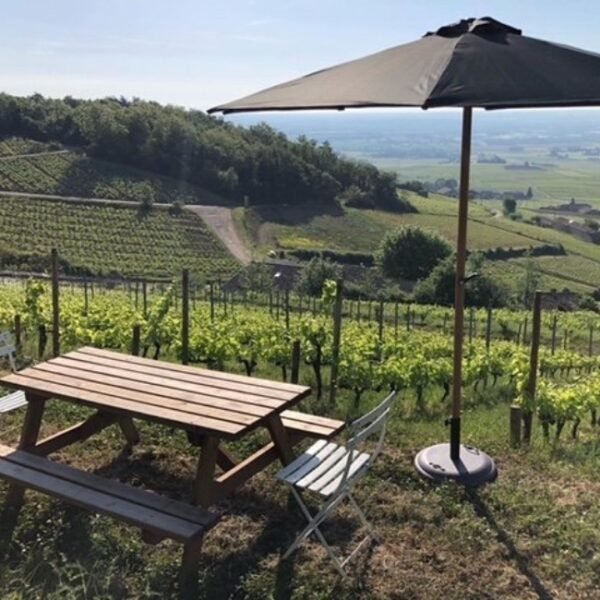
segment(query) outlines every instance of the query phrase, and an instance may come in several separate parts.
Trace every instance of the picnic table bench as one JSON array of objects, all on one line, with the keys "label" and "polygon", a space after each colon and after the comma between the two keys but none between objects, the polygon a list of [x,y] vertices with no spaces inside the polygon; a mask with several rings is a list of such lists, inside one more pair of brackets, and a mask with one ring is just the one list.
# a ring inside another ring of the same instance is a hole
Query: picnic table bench
[{"label": "picnic table bench", "polygon": [[116,481],[110,480],[57,463],[24,451],[5,446],[0,444],[0,476],[15,485],[33,489],[93,512],[113,517],[141,528],[145,539],[154,543],[166,538],[183,543],[184,549],[180,574],[180,588],[188,590],[194,585],[203,536],[219,520],[216,513],[157,495]]},{"label": "picnic table bench", "polygon": [[[171,538],[184,544],[181,579],[188,582],[195,572],[203,534],[215,524],[218,518],[209,507],[277,459],[287,465],[293,458],[293,446],[306,437],[331,438],[345,426],[343,422],[300,412],[290,409],[311,393],[308,387],[157,361],[89,347],[85,347],[2,378],[0,384],[26,393],[27,409],[17,449],[0,445],[0,476],[11,483],[7,497],[7,505],[20,506],[25,488],[31,488],[95,512],[105,514],[140,527],[149,541]],[[193,506],[50,461],[47,456],[72,444],[86,439],[112,425],[119,425],[128,444],[138,443],[139,435],[133,419],[140,419],[183,429],[199,440],[201,449],[192,492]],[[95,411],[88,419],[38,441],[45,408],[51,398],[91,407]],[[225,442],[238,439],[261,426],[268,431],[272,440],[246,459],[239,459],[223,446]]]}]

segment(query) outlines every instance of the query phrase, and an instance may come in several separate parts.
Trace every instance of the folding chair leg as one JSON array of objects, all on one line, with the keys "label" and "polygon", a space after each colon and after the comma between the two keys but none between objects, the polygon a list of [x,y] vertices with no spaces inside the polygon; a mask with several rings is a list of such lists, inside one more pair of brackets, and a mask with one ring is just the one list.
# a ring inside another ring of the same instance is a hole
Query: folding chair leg
[{"label": "folding chair leg", "polygon": [[288,549],[284,555],[283,560],[287,559],[312,532],[316,534],[319,540],[325,548],[327,552],[341,576],[345,577],[346,574],[341,563],[328,543],[319,528],[320,523],[324,520],[329,510],[339,503],[339,501],[330,503],[324,507],[313,517],[306,506],[300,495],[294,487],[289,486],[300,508],[309,523],[302,532],[298,535],[293,543]]}]

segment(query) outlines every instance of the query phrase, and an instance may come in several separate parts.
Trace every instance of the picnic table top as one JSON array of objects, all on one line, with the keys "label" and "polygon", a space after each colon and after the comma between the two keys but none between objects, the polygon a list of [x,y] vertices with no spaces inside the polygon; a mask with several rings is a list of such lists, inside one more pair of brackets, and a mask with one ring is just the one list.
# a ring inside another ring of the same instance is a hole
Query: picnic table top
[{"label": "picnic table top", "polygon": [[38,396],[58,398],[82,404],[99,410],[162,423],[193,431],[199,431],[227,438],[237,438],[263,423],[270,417],[289,408],[311,393],[308,387],[164,362],[91,347],[83,348],[6,376],[0,380],[0,384]]}]

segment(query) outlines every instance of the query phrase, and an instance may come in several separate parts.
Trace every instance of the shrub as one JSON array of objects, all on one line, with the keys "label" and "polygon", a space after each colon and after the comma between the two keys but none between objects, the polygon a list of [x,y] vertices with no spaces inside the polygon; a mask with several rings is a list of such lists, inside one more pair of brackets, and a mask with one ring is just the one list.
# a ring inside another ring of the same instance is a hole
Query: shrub
[{"label": "shrub", "polygon": [[426,277],[439,262],[451,254],[452,250],[447,241],[436,233],[428,231],[416,226],[404,226],[396,230],[387,233],[376,252],[376,261],[384,275],[393,278],[402,278],[410,280],[418,280]]},{"label": "shrub", "polygon": [[[456,269],[454,256],[450,256],[437,265],[428,277],[418,283],[414,291],[414,298],[416,302],[427,304],[439,304],[447,306],[452,306],[454,302]],[[482,257],[478,256],[479,263],[477,266],[478,276],[466,283],[465,306],[484,307],[488,306],[497,307],[507,306],[508,301],[508,291],[485,273],[485,263],[481,262]]]}]

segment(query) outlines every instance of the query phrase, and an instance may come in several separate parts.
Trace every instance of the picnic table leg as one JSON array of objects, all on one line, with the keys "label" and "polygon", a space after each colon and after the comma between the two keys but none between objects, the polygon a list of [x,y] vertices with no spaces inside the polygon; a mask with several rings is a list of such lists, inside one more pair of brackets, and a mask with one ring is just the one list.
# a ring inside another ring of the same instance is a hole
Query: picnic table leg
[{"label": "picnic table leg", "polygon": [[267,426],[280,459],[284,466],[293,461],[294,457],[292,446],[287,432],[278,413],[268,418],[267,422]]},{"label": "picnic table leg", "polygon": [[[28,403],[20,438],[17,448],[21,450],[26,450],[35,446],[38,439],[45,407],[46,399],[32,394],[26,393]],[[7,507],[17,507],[22,504],[25,488],[11,483],[8,489],[6,500]]]},{"label": "picnic table leg", "polygon": [[213,497],[213,491],[215,487],[215,473],[217,458],[219,450],[219,438],[214,436],[207,435],[203,437],[201,452],[196,477],[194,484],[193,497],[194,503],[206,508],[212,503]]},{"label": "picnic table leg", "polygon": [[127,442],[128,446],[132,446],[140,442],[140,436],[138,431],[134,423],[132,418],[128,417],[119,417],[118,424]]},{"label": "picnic table leg", "polygon": [[198,597],[198,571],[200,554],[203,540],[200,538],[187,543],[184,547],[182,561],[180,569],[179,577],[180,597],[185,600]]}]

